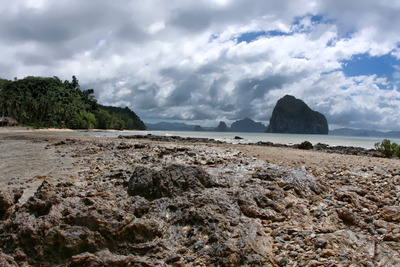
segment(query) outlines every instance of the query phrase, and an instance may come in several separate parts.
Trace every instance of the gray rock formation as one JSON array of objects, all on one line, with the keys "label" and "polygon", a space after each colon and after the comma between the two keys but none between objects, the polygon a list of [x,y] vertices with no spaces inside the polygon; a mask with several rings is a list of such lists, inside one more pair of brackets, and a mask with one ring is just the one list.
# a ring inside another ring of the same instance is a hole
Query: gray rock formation
[{"label": "gray rock formation", "polygon": [[13,119],[15,118],[9,117],[0,117],[0,127],[3,126],[17,126],[18,124],[17,120]]},{"label": "gray rock formation", "polygon": [[234,122],[231,126],[231,131],[234,132],[265,132],[266,128],[266,126],[259,122],[258,123],[248,118],[245,118],[245,119]]},{"label": "gray rock formation", "polygon": [[228,132],[230,131],[229,127],[227,127],[226,123],[222,121],[221,121],[217,127],[217,128],[214,129],[214,131],[219,132]]},{"label": "gray rock formation", "polygon": [[311,110],[303,101],[289,95],[286,95],[277,102],[270,119],[270,123],[266,131],[270,133],[282,133],[305,134],[328,134],[329,130],[327,121],[324,115],[316,111]]},{"label": "gray rock formation", "polygon": [[194,128],[194,131],[205,131],[205,129],[203,129],[200,125],[196,125]]},{"label": "gray rock formation", "polygon": [[163,197],[175,197],[185,192],[193,192],[200,193],[205,187],[211,187],[213,183],[210,177],[204,171],[197,167],[175,165],[166,167],[161,170],[156,170],[140,166],[135,168],[129,181],[128,190],[128,194],[133,196],[138,195],[150,200],[157,199]]}]

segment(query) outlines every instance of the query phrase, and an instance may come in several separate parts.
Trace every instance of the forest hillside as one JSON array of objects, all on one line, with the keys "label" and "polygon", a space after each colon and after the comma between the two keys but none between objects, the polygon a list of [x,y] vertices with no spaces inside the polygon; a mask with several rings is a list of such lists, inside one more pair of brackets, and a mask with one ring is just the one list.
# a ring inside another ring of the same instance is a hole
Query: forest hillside
[{"label": "forest hillside", "polygon": [[12,81],[4,79],[0,79],[0,117],[11,117],[17,120],[20,125],[36,127],[51,127],[60,128],[83,129],[99,128],[100,129],[130,129],[145,130],[145,125],[135,113],[127,107],[125,108],[105,106],[98,104],[94,96],[94,89],[81,90],[77,77],[72,76],[72,81],[67,80],[63,81],[56,77],[34,77],[30,76],[23,79],[15,79]]}]

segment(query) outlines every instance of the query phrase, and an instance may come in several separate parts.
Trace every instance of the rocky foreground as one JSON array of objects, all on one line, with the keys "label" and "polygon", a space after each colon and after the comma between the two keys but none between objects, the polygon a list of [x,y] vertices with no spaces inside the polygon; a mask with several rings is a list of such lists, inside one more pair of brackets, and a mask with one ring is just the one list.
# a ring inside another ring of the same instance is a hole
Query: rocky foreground
[{"label": "rocky foreground", "polygon": [[[56,265],[69,266],[400,266],[400,175],[399,160],[379,161],[367,156],[341,156],[335,162],[329,161],[328,153],[310,152],[310,160],[300,158],[273,161],[284,153],[300,153],[294,149],[202,143],[172,142],[168,143],[134,139],[95,139],[51,137],[34,137],[20,142],[34,142],[42,145],[37,154],[52,154],[71,165],[76,174],[64,176],[59,172],[27,178],[37,181],[39,186],[33,190],[28,190],[22,180],[8,182],[0,192],[0,266],[52,266]],[[312,164],[311,155],[325,159],[323,165]],[[268,158],[261,154],[276,149]],[[251,158],[249,151],[260,153]],[[0,139],[3,145],[8,141]]]}]

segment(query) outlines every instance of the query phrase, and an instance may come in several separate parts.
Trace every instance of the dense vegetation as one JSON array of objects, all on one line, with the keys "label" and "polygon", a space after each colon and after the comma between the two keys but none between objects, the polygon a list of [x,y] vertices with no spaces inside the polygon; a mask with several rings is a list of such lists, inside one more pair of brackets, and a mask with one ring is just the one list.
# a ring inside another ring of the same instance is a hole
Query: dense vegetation
[{"label": "dense vegetation", "polygon": [[27,77],[23,79],[11,81],[0,79],[0,116],[13,117],[22,125],[37,127],[49,127],[79,129],[88,129],[92,128],[109,129],[136,129],[141,130],[145,129],[145,125],[134,112],[127,107],[125,108],[110,107],[99,105],[93,94],[94,94],[94,89],[81,90],[78,80],[74,75],[71,81],[62,81],[57,77]]},{"label": "dense vegetation", "polygon": [[375,143],[375,148],[380,152],[386,157],[390,158],[394,156],[400,158],[400,146],[396,143],[393,142],[393,143],[389,140],[387,139],[385,139],[381,142]]},{"label": "dense vegetation", "polygon": [[135,113],[127,107],[123,108],[119,107],[98,105],[99,109],[96,113],[96,117],[98,121],[97,128],[102,129],[146,129],[145,125]]}]

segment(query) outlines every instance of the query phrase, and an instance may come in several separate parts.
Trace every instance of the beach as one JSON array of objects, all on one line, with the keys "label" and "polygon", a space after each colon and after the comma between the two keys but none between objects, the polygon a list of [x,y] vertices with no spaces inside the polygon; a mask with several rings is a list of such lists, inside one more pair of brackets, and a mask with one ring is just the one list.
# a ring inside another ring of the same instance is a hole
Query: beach
[{"label": "beach", "polygon": [[100,265],[171,266],[400,266],[400,160],[364,155],[354,155],[305,150],[287,147],[236,144],[178,139],[153,140],[149,138],[106,138],[82,136],[67,136],[28,132],[2,131],[0,135],[0,193],[0,234],[1,238],[0,265],[12,266],[29,265],[51,266],[55,265],[88,266]]}]

